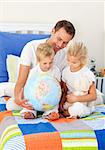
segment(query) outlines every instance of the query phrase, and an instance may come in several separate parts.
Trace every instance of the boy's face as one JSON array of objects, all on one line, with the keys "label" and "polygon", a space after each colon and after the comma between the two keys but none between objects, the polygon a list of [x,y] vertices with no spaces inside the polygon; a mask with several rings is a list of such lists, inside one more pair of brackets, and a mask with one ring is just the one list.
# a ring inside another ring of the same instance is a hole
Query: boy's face
[{"label": "boy's face", "polygon": [[66,47],[68,43],[72,38],[72,35],[68,34],[64,28],[63,27],[61,28],[57,31],[56,32],[54,28],[52,31],[50,43],[53,48],[55,52],[55,53],[61,49]]},{"label": "boy's face", "polygon": [[54,56],[48,56],[50,57],[45,57],[44,59],[44,56],[41,60],[40,58],[39,65],[42,71],[46,72],[51,69],[51,68],[53,64],[53,62]]},{"label": "boy's face", "polygon": [[68,63],[70,67],[70,70],[73,72],[77,71],[81,69],[81,65],[82,65],[80,61],[80,58],[79,57],[71,56],[68,55],[67,57]]}]

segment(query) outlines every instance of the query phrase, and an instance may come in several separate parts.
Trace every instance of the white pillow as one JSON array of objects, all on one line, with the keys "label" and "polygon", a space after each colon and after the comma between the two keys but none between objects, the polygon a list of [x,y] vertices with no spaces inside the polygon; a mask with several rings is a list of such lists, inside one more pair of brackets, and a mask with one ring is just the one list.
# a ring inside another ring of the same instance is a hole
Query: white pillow
[{"label": "white pillow", "polygon": [[14,91],[15,83],[9,82],[2,82],[4,83],[0,83],[0,97],[4,96],[8,96],[13,97],[14,95]]},{"label": "white pillow", "polygon": [[20,66],[19,59],[21,59],[17,56],[13,55],[8,55],[7,58],[6,62],[7,64],[7,69],[9,76],[9,82],[16,82],[18,76],[19,68],[19,64]]}]

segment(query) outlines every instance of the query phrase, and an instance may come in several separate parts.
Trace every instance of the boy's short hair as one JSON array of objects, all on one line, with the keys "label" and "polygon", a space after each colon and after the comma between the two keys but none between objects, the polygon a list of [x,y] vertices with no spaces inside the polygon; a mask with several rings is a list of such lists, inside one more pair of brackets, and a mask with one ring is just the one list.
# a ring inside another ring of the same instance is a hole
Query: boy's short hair
[{"label": "boy's short hair", "polygon": [[39,61],[44,58],[54,55],[55,53],[52,47],[53,46],[51,46],[47,43],[42,43],[38,45],[36,52],[36,56],[38,61]]},{"label": "boy's short hair", "polygon": [[79,59],[82,65],[86,65],[88,57],[88,55],[86,46],[83,45],[85,44],[78,42],[79,43],[76,42],[68,48],[68,50],[67,55],[70,56],[79,57]]},{"label": "boy's short hair", "polygon": [[64,28],[68,34],[72,35],[72,39],[74,37],[75,33],[75,29],[72,23],[66,20],[60,20],[62,21],[58,21],[54,27],[55,31],[55,32],[62,28]]}]

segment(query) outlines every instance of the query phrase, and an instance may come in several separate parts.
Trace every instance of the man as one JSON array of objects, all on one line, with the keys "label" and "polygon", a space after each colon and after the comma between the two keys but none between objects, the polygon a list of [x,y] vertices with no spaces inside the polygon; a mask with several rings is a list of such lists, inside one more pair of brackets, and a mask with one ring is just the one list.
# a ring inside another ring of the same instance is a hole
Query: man
[{"label": "man", "polygon": [[26,99],[24,99],[23,90],[24,87],[27,80],[30,69],[36,65],[37,63],[36,57],[34,53],[34,49],[41,43],[47,42],[48,44],[52,46],[55,52],[54,64],[56,64],[59,68],[61,71],[65,66],[65,56],[66,52],[64,48],[65,48],[70,40],[72,40],[75,34],[75,29],[72,23],[68,21],[64,20],[60,20],[62,21],[57,22],[53,29],[52,30],[51,35],[49,39],[34,40],[26,44],[26,45],[23,49],[20,59],[20,67],[18,79],[15,88],[15,101],[19,106],[24,107],[28,109],[32,109],[32,106],[28,104]]}]

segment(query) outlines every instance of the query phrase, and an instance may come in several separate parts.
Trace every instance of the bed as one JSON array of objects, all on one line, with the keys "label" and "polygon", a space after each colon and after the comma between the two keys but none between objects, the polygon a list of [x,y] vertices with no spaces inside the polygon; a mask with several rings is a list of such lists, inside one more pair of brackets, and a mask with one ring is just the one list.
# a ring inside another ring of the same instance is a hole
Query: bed
[{"label": "bed", "polygon": [[[46,119],[42,119],[39,111],[39,118],[31,120],[26,120],[21,117],[19,111],[7,111],[6,108],[6,102],[8,99],[8,97],[0,97],[0,150],[53,150],[105,150],[105,106],[104,104],[100,105],[97,105],[97,106],[94,113],[84,118],[78,119],[72,119],[62,118],[56,121],[50,121]],[[50,28],[52,25],[48,26],[44,25],[25,25],[5,24],[1,24],[0,26],[0,30],[5,31],[13,31],[13,32],[17,30],[20,35],[19,31],[24,29],[25,31],[28,30],[28,33],[32,33],[31,30],[36,29],[36,30],[40,29],[42,30],[38,33],[42,34],[43,32],[42,31],[46,31],[47,34],[49,34]],[[5,82],[7,82],[7,76],[1,81],[2,84],[5,78]]]},{"label": "bed", "polygon": [[91,115],[85,118],[79,119],[72,119],[62,118],[56,121],[49,121],[46,119],[42,119],[39,113],[39,118],[31,120],[26,120],[21,118],[19,112],[20,111],[7,111],[5,107],[5,106],[6,101],[4,97],[0,98],[0,110],[1,108],[0,117],[0,150],[52,150],[104,150],[105,148],[105,105],[98,105],[96,108],[95,112]]}]

